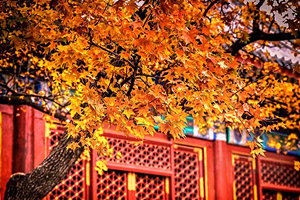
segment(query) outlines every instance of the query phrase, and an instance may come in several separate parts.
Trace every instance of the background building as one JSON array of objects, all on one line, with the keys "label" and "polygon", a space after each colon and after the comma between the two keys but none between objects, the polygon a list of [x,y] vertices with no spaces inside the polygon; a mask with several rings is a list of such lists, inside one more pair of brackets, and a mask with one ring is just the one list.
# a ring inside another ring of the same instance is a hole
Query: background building
[{"label": "background building", "polygon": [[[59,185],[48,195],[48,199],[173,199],[287,199],[300,200],[300,172],[295,170],[295,161],[299,161],[300,149],[279,155],[273,145],[274,140],[284,140],[288,137],[284,134],[268,134],[264,136],[264,142],[267,152],[265,157],[251,157],[249,148],[245,147],[248,139],[242,134],[237,131],[228,129],[224,127],[213,128],[204,133],[199,133],[197,128],[193,123],[192,119],[188,119],[188,124],[185,130],[187,138],[174,141],[165,135],[158,134],[153,137],[148,137],[142,142],[110,129],[105,130],[105,135],[109,138],[109,142],[114,151],[114,156],[108,159],[108,170],[101,175],[95,171],[97,157],[96,153],[92,152],[78,161],[64,181]],[[1,198],[3,198],[6,183],[11,174],[18,172],[28,172],[39,165],[58,141],[64,130],[61,125],[53,123],[46,123],[41,112],[26,106],[16,106],[0,105],[0,147]],[[117,152],[121,152],[122,156],[118,158]],[[296,146],[298,141],[294,141]]]}]

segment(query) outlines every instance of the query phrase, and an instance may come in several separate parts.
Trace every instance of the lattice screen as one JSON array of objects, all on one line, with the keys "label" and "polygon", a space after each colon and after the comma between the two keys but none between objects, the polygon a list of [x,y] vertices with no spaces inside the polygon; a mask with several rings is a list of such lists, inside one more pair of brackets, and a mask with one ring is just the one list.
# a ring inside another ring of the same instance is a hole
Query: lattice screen
[{"label": "lattice screen", "polygon": [[144,174],[137,174],[136,177],[136,198],[137,200],[142,199],[150,199],[165,200],[166,198],[165,179],[165,178],[161,176],[157,176]]},{"label": "lattice screen", "polygon": [[50,152],[53,148],[54,147],[56,146],[61,138],[61,136],[62,136],[64,132],[63,129],[62,129],[58,127],[58,129],[53,129],[49,130],[48,137],[49,141],[48,150],[47,152]]},{"label": "lattice screen", "polygon": [[[127,167],[130,166],[136,168],[146,168],[155,172],[155,170],[171,170],[171,147],[167,145],[150,144],[146,142],[142,143],[118,138],[108,137],[108,139],[110,146],[114,151],[114,155],[112,157],[106,158],[110,164],[121,164]],[[102,175],[98,175],[97,182],[97,199],[128,199],[130,192],[128,186],[129,176],[128,172],[122,171],[116,171],[110,170]],[[135,183],[134,193],[131,188],[131,191],[136,199],[168,199],[168,193],[166,189],[166,183],[165,181],[166,177],[146,174],[138,174],[134,175]],[[118,151],[122,154],[121,158],[116,159]]]},{"label": "lattice screen", "polygon": [[282,163],[274,161],[267,161],[263,160],[262,162],[261,160],[261,172],[262,182],[265,183],[283,186],[293,187],[300,188],[300,173],[295,170],[293,164]]},{"label": "lattice screen", "polygon": [[[87,162],[81,159],[76,162],[76,163],[72,168],[70,172],[62,182],[54,188],[48,196],[49,199],[58,199],[79,200],[86,199],[86,195],[85,191],[86,187],[85,173],[86,171],[85,167]],[[51,130],[49,133],[49,152],[57,144],[61,137],[63,133],[63,132],[62,128],[61,130],[57,129],[58,130]]]},{"label": "lattice screen", "polygon": [[264,200],[277,200],[277,192],[276,191],[268,190],[263,190],[262,193],[263,193],[262,198]]},{"label": "lattice screen", "polygon": [[170,151],[171,151],[169,146],[163,146],[152,144],[145,143],[139,144],[136,142],[126,140],[122,139],[108,138],[110,146],[114,151],[114,153],[120,152],[123,156],[118,160],[116,154],[109,159],[110,162],[119,163],[130,165],[135,165],[152,168],[163,169],[167,169],[167,170],[171,168],[170,159],[170,155],[171,157]]},{"label": "lattice screen", "polygon": [[296,194],[298,193],[283,192],[282,193],[282,200],[299,200],[300,198],[300,193]]},{"label": "lattice screen", "polygon": [[263,193],[263,198],[261,199],[266,200],[275,200],[279,199],[286,200],[299,200],[300,198],[300,193],[285,192],[281,192],[280,190],[280,192],[272,190],[265,190],[264,188]]},{"label": "lattice screen", "polygon": [[109,170],[102,175],[98,174],[97,179],[97,199],[114,199],[123,200],[127,199],[127,174],[126,172]]},{"label": "lattice screen", "polygon": [[234,171],[235,189],[235,193],[236,199],[247,200],[254,199],[253,187],[254,183],[254,179],[252,169],[253,171],[252,162],[252,158],[251,158],[244,156],[240,156],[234,155],[233,160],[234,158]]},{"label": "lattice screen", "polygon": [[182,150],[177,149],[179,150],[175,150],[174,154],[175,182],[175,199],[181,200],[184,199],[200,199],[199,182],[200,177],[199,170],[200,172],[199,159],[199,155],[197,152]]}]

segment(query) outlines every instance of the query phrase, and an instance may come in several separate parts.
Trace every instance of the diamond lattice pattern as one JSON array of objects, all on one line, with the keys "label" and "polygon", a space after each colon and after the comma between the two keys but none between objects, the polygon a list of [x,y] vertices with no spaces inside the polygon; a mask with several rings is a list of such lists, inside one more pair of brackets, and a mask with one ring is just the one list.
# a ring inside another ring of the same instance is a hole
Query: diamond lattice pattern
[{"label": "diamond lattice pattern", "polygon": [[[130,141],[122,139],[108,138],[110,146],[114,151],[114,155],[110,158],[107,159],[111,162],[118,163],[129,165],[135,165],[142,166],[148,168],[152,168],[169,170],[171,168],[170,159],[170,147],[168,146],[159,145],[144,143],[142,144],[138,142]],[[120,152],[122,155],[122,157],[118,159],[117,153]]]},{"label": "diamond lattice pattern", "polygon": [[136,177],[136,199],[145,199],[162,200],[166,199],[165,186],[165,178],[161,176],[150,175],[144,174],[137,174]]},{"label": "diamond lattice pattern", "polygon": [[238,156],[234,158],[234,170],[235,190],[235,194],[237,199],[249,200],[253,199],[253,182],[252,163],[252,159],[247,157],[239,156]]},{"label": "diamond lattice pattern", "polygon": [[199,156],[197,152],[181,150],[175,150],[174,154],[175,182],[175,199],[179,200],[188,199],[200,199],[199,192],[200,194],[199,187],[199,177],[200,179],[199,172]]},{"label": "diamond lattice pattern", "polygon": [[265,183],[277,185],[284,186],[299,188],[300,188],[300,173],[295,170],[293,164],[283,163],[272,161],[262,161],[261,164],[261,172],[262,182]]},{"label": "diamond lattice pattern", "polygon": [[299,193],[285,192],[279,191],[280,195],[279,196],[281,197],[277,198],[277,195],[278,191],[272,190],[265,190],[264,188],[263,193],[263,198],[261,199],[266,200],[275,200],[279,199],[286,200],[298,200],[300,199],[300,195]]},{"label": "diamond lattice pattern", "polygon": [[97,199],[101,200],[104,199],[114,199],[123,200],[127,199],[127,172],[109,170],[102,175],[97,174]]},{"label": "diamond lattice pattern", "polygon": [[277,192],[272,190],[263,190],[262,194],[263,192],[262,199],[265,200],[276,200],[277,198]]}]

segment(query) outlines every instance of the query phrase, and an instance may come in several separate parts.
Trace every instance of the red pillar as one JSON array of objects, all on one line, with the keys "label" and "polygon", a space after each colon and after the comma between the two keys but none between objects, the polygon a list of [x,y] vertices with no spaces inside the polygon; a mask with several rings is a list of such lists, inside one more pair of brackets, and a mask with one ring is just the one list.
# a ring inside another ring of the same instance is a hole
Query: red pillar
[{"label": "red pillar", "polygon": [[27,106],[15,106],[14,109],[14,126],[13,149],[13,173],[19,172],[23,172],[26,173],[32,170],[33,168],[33,154],[34,150],[33,143],[33,112],[32,108],[31,108]]},{"label": "red pillar", "polygon": [[24,172],[26,173],[30,171],[41,163],[45,157],[45,123],[42,113],[27,106],[0,105],[0,195],[1,193],[0,199],[3,199],[7,181],[12,174],[18,172]]},{"label": "red pillar", "polygon": [[128,178],[128,189],[127,187],[128,191],[127,189],[128,193],[128,199],[132,200],[136,200],[135,192],[136,186],[136,174],[132,172],[130,172],[126,175],[128,175],[127,180]]},{"label": "red pillar", "polygon": [[33,153],[33,161],[34,159],[33,165],[34,169],[36,167],[45,159],[46,155],[46,149],[45,130],[46,132],[45,125],[45,121],[43,117],[45,115],[41,112],[33,109]]},{"label": "red pillar", "polygon": [[223,200],[231,199],[231,195],[228,193],[230,192],[229,187],[232,187],[229,182],[228,179],[230,176],[229,172],[230,173],[229,169],[227,156],[228,152],[227,153],[226,133],[224,128],[224,131],[215,133],[216,135],[216,139],[214,143],[215,163],[215,183],[216,199],[221,200],[225,199]]},{"label": "red pillar", "polygon": [[9,180],[9,178],[12,173],[12,167],[13,161],[12,163],[13,147],[13,106],[4,105],[0,105],[0,158],[0,199],[3,199],[7,181]]}]

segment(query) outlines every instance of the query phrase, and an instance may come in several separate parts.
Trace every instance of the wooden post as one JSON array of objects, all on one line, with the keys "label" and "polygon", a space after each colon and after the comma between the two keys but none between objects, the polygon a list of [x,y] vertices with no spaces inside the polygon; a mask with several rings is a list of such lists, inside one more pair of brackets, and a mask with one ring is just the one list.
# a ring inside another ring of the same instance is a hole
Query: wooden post
[{"label": "wooden post", "polygon": [[174,164],[175,160],[175,155],[174,157],[175,148],[177,148],[177,145],[175,144],[173,139],[171,139],[171,140],[173,144],[171,146],[171,166],[172,172],[171,179],[170,183],[171,181],[171,185],[170,190],[171,188],[170,195],[172,200],[175,199],[175,162]]},{"label": "wooden post", "polygon": [[4,193],[6,188],[6,184],[9,179],[9,178],[12,173],[12,165],[13,143],[13,106],[4,105],[0,105],[1,118],[0,121],[1,124],[0,129],[0,138],[1,136],[0,149],[1,153],[0,158],[0,199],[4,199]]},{"label": "wooden post", "polygon": [[136,174],[132,172],[129,172],[128,175],[128,199],[133,200],[137,199],[136,198],[135,194],[136,188]]},{"label": "wooden post", "polygon": [[13,154],[13,173],[19,172],[23,172],[26,173],[32,170],[33,168],[33,162],[34,152],[33,139],[34,141],[33,134],[33,109],[27,106],[14,106],[14,121]]},{"label": "wooden post", "polygon": [[46,145],[45,140],[45,130],[46,132],[45,125],[45,121],[43,118],[44,114],[42,112],[33,109],[33,115],[32,113],[33,121],[33,125],[32,123],[33,129],[32,127],[33,135],[33,168],[37,167],[45,158],[46,157],[45,152],[44,150]]},{"label": "wooden post", "polygon": [[229,168],[227,160],[228,160],[227,152],[226,135],[225,129],[224,127],[224,131],[220,133],[220,129],[215,133],[216,135],[216,139],[214,143],[215,163],[215,181],[216,199],[233,199],[229,197],[232,196],[229,194],[228,187],[232,187],[232,185],[228,183],[228,178],[230,174],[228,174],[229,170],[227,169]]}]

